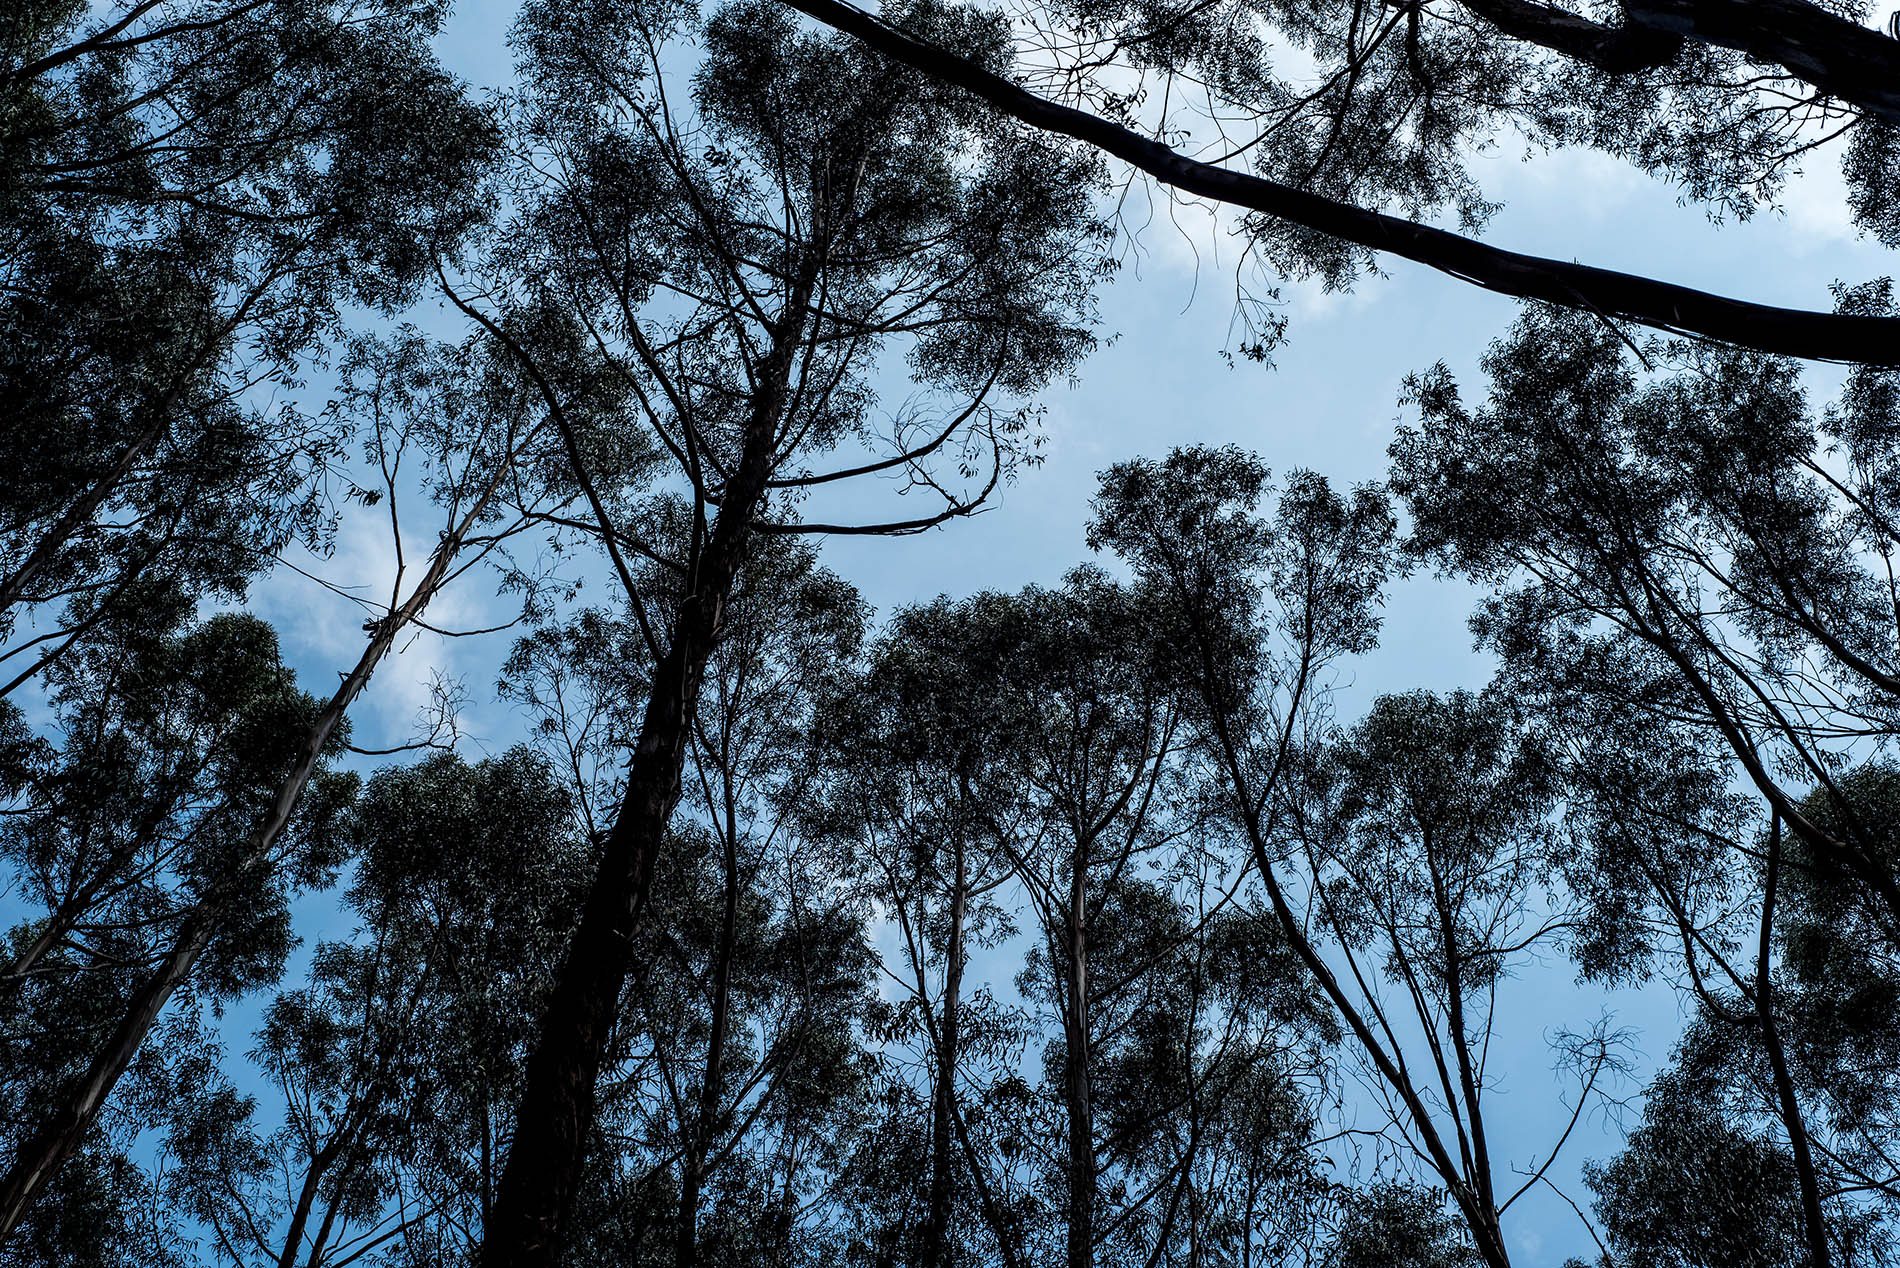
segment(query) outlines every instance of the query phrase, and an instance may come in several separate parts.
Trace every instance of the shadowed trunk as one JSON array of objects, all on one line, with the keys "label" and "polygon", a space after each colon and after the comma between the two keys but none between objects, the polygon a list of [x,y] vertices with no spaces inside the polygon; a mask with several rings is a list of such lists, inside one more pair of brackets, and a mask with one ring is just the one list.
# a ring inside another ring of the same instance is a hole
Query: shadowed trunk
[{"label": "shadowed trunk", "polygon": [[1068,1198],[1066,1252],[1066,1268],[1091,1268],[1096,1190],[1090,1062],[1086,912],[1086,864],[1078,856],[1073,865],[1065,933],[1068,944],[1065,949],[1068,1004],[1064,1018],[1066,1047],[1065,1092],[1068,1126]]},{"label": "shadowed trunk", "polygon": [[702,1084],[693,1122],[689,1125],[686,1155],[683,1161],[676,1257],[677,1268],[693,1268],[697,1261],[697,1218],[712,1136],[718,1114],[720,1082],[729,1024],[731,974],[735,946],[739,884],[736,842],[730,822],[725,833],[724,886],[719,940],[715,950],[713,1007]]},{"label": "shadowed trunk", "polygon": [[1831,1268],[1832,1259],[1816,1172],[1803,1115],[1786,1060],[1785,1051],[1774,1016],[1770,964],[1773,915],[1777,889],[1781,844],[1781,822],[1778,814],[1772,820],[1756,971],[1755,1003],[1765,1049],[1769,1057],[1779,1110],[1788,1137],[1800,1184],[1805,1231],[1810,1257],[1809,1268]]},{"label": "shadowed trunk", "polygon": [[481,1254],[482,1268],[550,1268],[557,1263],[595,1115],[596,1084],[621,995],[633,965],[635,928],[650,891],[656,855],[679,797],[694,704],[772,470],[778,425],[785,405],[794,359],[804,337],[819,257],[814,251],[803,266],[777,324],[747,421],[740,461],[720,500],[709,540],[694,569],[690,591],[680,600],[671,645],[654,670],[650,697],[629,767],[626,788],[527,1066],[522,1104]]}]

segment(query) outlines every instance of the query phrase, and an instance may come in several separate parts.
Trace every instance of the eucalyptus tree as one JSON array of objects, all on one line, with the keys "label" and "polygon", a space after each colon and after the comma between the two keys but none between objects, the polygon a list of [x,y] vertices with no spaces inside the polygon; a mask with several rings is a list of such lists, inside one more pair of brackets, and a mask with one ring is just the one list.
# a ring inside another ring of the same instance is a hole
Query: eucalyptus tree
[{"label": "eucalyptus tree", "polygon": [[[1034,1110],[1028,1151],[1052,1164],[1049,1187],[1066,1197],[1058,1224],[1065,1251],[1087,1264],[1294,1264],[1319,1253],[1336,1186],[1323,1175],[1323,1153],[1316,1145],[1336,1027],[1271,920],[1233,900],[1247,874],[1203,841],[1197,855],[1142,874],[1100,877],[1088,939],[1089,1030],[1077,1038],[1087,1052],[1072,1057],[1068,1027],[1044,1047],[1044,1092]],[[1034,946],[1018,983],[1034,998],[1062,1000],[1061,963],[1045,939]],[[1075,1067],[1086,1062],[1087,1138],[1073,1140]],[[1084,1154],[1087,1204],[1074,1201],[1075,1152]]]},{"label": "eucalyptus tree", "polygon": [[[1703,840],[1667,839],[1640,854],[1638,841],[1595,842],[1590,876],[1610,878],[1621,868],[1654,874],[1652,903],[1681,945],[1672,958],[1696,1008],[1672,1062],[1649,1089],[1644,1121],[1618,1156],[1588,1172],[1612,1249],[1633,1258],[1648,1254],[1665,1263],[1700,1256],[1710,1262],[1882,1263],[1891,1256],[1896,1208],[1895,1128],[1900,1122],[1900,1090],[1892,1078],[1894,953],[1887,908],[1859,878],[1809,852],[1770,815],[1746,814],[1731,828],[1707,812],[1680,816]],[[1853,799],[1853,811],[1883,825],[1891,821],[1892,768],[1873,763],[1841,774],[1838,795]],[[1654,793],[1649,807],[1628,798],[1611,804],[1625,819],[1665,821],[1685,803]],[[1843,815],[1832,794],[1817,791],[1802,802],[1806,814],[1831,824]],[[1681,1172],[1665,1184],[1657,1181],[1668,1167]],[[1631,836],[1663,834],[1639,826]]]},{"label": "eucalyptus tree", "polygon": [[944,599],[898,611],[885,626],[861,666],[828,703],[817,732],[821,778],[802,829],[825,843],[898,938],[898,969],[886,968],[899,999],[877,1030],[892,1077],[891,1133],[902,1131],[908,1114],[926,1120],[913,1161],[896,1172],[861,1181],[892,1205],[880,1233],[905,1248],[902,1254],[932,1268],[966,1261],[987,1239],[1003,1262],[1020,1262],[1022,1195],[1012,1168],[987,1145],[978,1122],[985,1093],[1014,1069],[1027,1021],[986,988],[965,985],[971,953],[998,947],[1018,930],[1003,898],[1029,811],[1017,784],[1018,696],[1000,685],[1026,631],[1019,606],[1007,596],[985,594],[960,602]]},{"label": "eucalyptus tree", "polygon": [[1474,1268],[1481,1263],[1458,1222],[1446,1216],[1441,1192],[1403,1181],[1379,1180],[1351,1193],[1346,1199],[1344,1217],[1330,1250],[1332,1262],[1343,1268]]},{"label": "eucalyptus tree", "polygon": [[1126,1214],[1103,1200],[1141,1201],[1127,1172],[1139,1169],[1157,1119],[1178,1107],[1161,1100],[1159,1081],[1144,1099],[1102,1120],[1100,1062],[1187,1059],[1200,1038],[1176,1009],[1161,1005],[1180,983],[1164,981],[1177,945],[1193,938],[1169,885],[1157,879],[1200,828],[1181,769],[1188,738],[1164,655],[1150,640],[1157,621],[1142,591],[1123,587],[1095,569],[1072,572],[1058,591],[1031,589],[1014,598],[1012,616],[1021,628],[995,690],[1017,697],[1013,773],[1027,803],[1023,834],[1007,843],[1034,922],[1032,952],[1019,984],[1052,1011],[1060,1034],[1047,1044],[1043,1064],[1062,1118],[1046,1133],[1061,1174],[1063,1254],[1071,1268],[1092,1264]]},{"label": "eucalyptus tree", "polygon": [[[1381,7],[1354,0],[1275,6],[1228,0],[1174,7],[1103,0],[1066,0],[1009,6],[1031,89],[943,44],[896,12],[878,16],[840,0],[785,0],[790,5],[943,83],[957,84],[1032,126],[1086,141],[1173,190],[1245,208],[1248,244],[1273,271],[1342,285],[1385,251],[1495,291],[1781,354],[1891,365],[1900,360],[1899,324],[1886,313],[1798,311],[1727,298],[1665,281],[1500,249],[1477,237],[1496,205],[1486,198],[1470,158],[1492,146],[1589,147],[1672,183],[1717,216],[1745,217],[1775,203],[1787,177],[1811,153],[1843,138],[1848,212],[1885,246],[1900,244],[1894,189],[1900,44],[1861,23],[1867,7],[1841,9],[1804,0],[1661,0],[1584,13],[1528,0],[1429,0]],[[1267,356],[1284,323],[1254,297],[1242,295],[1251,355]],[[1460,233],[1421,223],[1432,216],[1457,217]]]},{"label": "eucalyptus tree", "polygon": [[855,1140],[857,1119],[876,1071],[861,1035],[871,995],[872,960],[858,915],[816,871],[795,858],[758,856],[754,839],[742,842],[736,880],[729,880],[721,850],[690,823],[668,840],[677,855],[657,880],[639,933],[653,968],[632,979],[599,1095],[600,1107],[588,1170],[595,1186],[574,1217],[571,1255],[587,1259],[617,1245],[644,1245],[652,1263],[776,1264],[816,1257],[831,1236],[833,1180]]},{"label": "eucalyptus tree", "polygon": [[[651,1042],[664,1088],[661,1132],[679,1144],[675,1264],[731,1261],[746,1212],[754,1214],[760,1250],[788,1243],[834,1146],[850,1135],[836,1116],[857,1094],[868,1057],[859,1050],[870,966],[855,901],[830,873],[830,861],[794,829],[792,819],[809,796],[822,760],[806,742],[816,705],[847,677],[859,649],[866,614],[852,587],[816,564],[815,552],[797,539],[761,542],[736,584],[720,639],[710,656],[694,727],[687,812],[715,849],[682,832],[680,875],[710,886],[655,908],[655,930],[665,930],[668,949],[631,988],[631,1027]],[[724,1186],[714,1244],[701,1251],[701,1195],[730,1175],[741,1182]],[[682,1008],[671,1018],[652,1016],[662,999]]]},{"label": "eucalyptus tree", "polygon": [[1697,1088],[1664,1077],[1648,1088],[1642,1120],[1630,1134],[1626,1147],[1612,1162],[1586,1169],[1611,1254],[1607,1261],[1652,1264],[1673,1268],[1765,1268],[1769,1264],[1813,1265],[1803,1227],[1802,1205],[1793,1161],[1778,1141],[1755,1134]]},{"label": "eucalyptus tree", "polygon": [[[1074,573],[1061,591],[975,599],[960,622],[971,634],[961,686],[976,697],[963,710],[1005,718],[1008,736],[989,753],[962,755],[961,796],[970,797],[970,777],[980,760],[1020,787],[1015,808],[993,800],[977,830],[986,835],[1030,900],[1043,957],[1039,994],[1055,1007],[1062,1029],[1064,1126],[1054,1136],[1066,1142],[1064,1217],[1066,1257],[1070,1264],[1093,1262],[1098,1170],[1089,1056],[1099,1023],[1090,1013],[1102,1000],[1089,967],[1089,941],[1107,894],[1144,848],[1152,851],[1174,750],[1175,719],[1166,682],[1148,671],[1140,613],[1122,590],[1099,573]],[[955,1018],[969,869],[964,838],[953,826],[949,938],[941,1034],[936,1099],[946,1116],[954,1108],[955,1052],[948,1030]]]},{"label": "eucalyptus tree", "polygon": [[450,1264],[472,1260],[481,1218],[492,1196],[504,1116],[520,1073],[523,1043],[558,958],[567,912],[588,851],[562,783],[538,754],[520,748],[470,766],[450,753],[377,773],[350,817],[347,833],[357,866],[343,906],[358,925],[348,938],[318,944],[306,983],[271,1000],[249,1057],[275,1105],[221,1078],[183,1098],[166,1130],[162,1182],[176,1217],[203,1228],[214,1261],[234,1265],[301,1263],[336,1268],[361,1260]]},{"label": "eucalyptus tree", "polygon": [[[908,1202],[890,1195],[883,1253],[928,1262],[1235,1262],[1306,1233],[1325,1196],[1307,1147],[1324,1021],[1308,1007],[1305,977],[1265,926],[1235,902],[1241,884],[1196,792],[1181,701],[1144,592],[1082,567],[1057,588],[939,600],[897,614],[819,735],[828,752],[842,756],[810,821],[869,888],[894,950],[886,967],[898,997],[883,1054],[923,1085],[915,1113],[930,1105],[929,1135],[915,1128]],[[1040,1087],[1010,1070],[1037,1035],[1034,1016],[965,981],[970,955],[1005,953],[1021,936],[1029,955],[1015,986],[1044,1022]]]},{"label": "eucalyptus tree", "polygon": [[11,462],[0,481],[0,615],[29,671],[104,619],[136,619],[143,579],[160,575],[193,592],[232,598],[286,543],[322,540],[321,476],[343,449],[336,420],[266,399],[298,384],[304,363],[323,355],[348,307],[365,304],[393,311],[412,300],[438,252],[451,249],[488,211],[481,176],[494,131],[429,48],[447,6],[340,2],[262,4],[252,0],[142,0],[109,6],[34,0],[0,18],[0,394],[7,402]]},{"label": "eucalyptus tree", "polygon": [[[18,799],[7,815],[3,847],[9,874],[30,917],[10,930],[8,965],[0,991],[0,1031],[5,1041],[6,1159],[16,1172],[37,1144],[31,1132],[96,1058],[143,979],[164,963],[169,946],[215,893],[227,892],[230,911],[204,946],[194,989],[205,1002],[225,1001],[275,979],[291,945],[288,905],[293,889],[326,882],[344,857],[339,819],[354,797],[354,777],[332,770],[333,747],[320,754],[310,773],[312,788],[282,831],[272,870],[238,868],[252,825],[299,756],[299,741],[319,707],[281,663],[274,631],[256,619],[228,614],[195,624],[174,603],[171,624],[137,631],[115,626],[111,637],[88,643],[59,666],[54,683],[52,736],[24,741]],[[66,1127],[61,1157],[87,1149],[82,1171],[94,1171],[124,1143],[124,1131],[95,1131],[89,1119]],[[61,1218],[45,1208],[19,1237],[30,1243]],[[10,1212],[12,1226],[28,1213],[23,1201]]]},{"label": "eucalyptus tree", "polygon": [[[1485,362],[1493,390],[1483,407],[1467,408],[1443,367],[1414,381],[1423,424],[1394,443],[1395,484],[1412,506],[1416,549],[1493,587],[1472,628],[1499,655],[1512,690],[1568,738],[1576,799],[1591,822],[1588,872],[1622,915],[1597,923],[1587,967],[1611,975],[1643,961],[1659,932],[1698,1000],[1708,1042],[1747,1054],[1755,1091],[1798,1183],[1807,1258],[1831,1263],[1829,1199],[1859,1186],[1836,1187],[1818,1113],[1828,1080],[1804,1076],[1792,1011],[1800,992],[1784,996],[1773,949],[1776,901],[1810,873],[1828,875],[1882,914],[1865,928],[1869,953],[1900,911],[1885,809],[1847,791],[1848,771],[1890,750],[1895,732],[1893,544],[1894,388],[1890,371],[1853,370],[1838,403],[1815,418],[1789,363],[1700,348],[1655,348],[1641,371],[1624,348],[1567,316],[1530,311]],[[1845,304],[1884,310],[1888,291],[1883,285],[1843,293]]]},{"label": "eucalyptus tree", "polygon": [[[1832,1195],[1869,1208],[1890,1224],[1900,1213],[1900,1031],[1896,1029],[1894,1001],[1900,1000],[1900,931],[1888,920],[1886,908],[1859,878],[1805,848],[1797,837],[1782,844],[1786,859],[1776,858],[1772,834],[1764,884],[1778,875],[1781,895],[1766,916],[1779,956],[1767,980],[1775,1016],[1764,1021],[1761,1045],[1768,1062],[1755,1061],[1753,1085],[1775,1084],[1778,1094],[1816,1107],[1797,1126],[1816,1138],[1814,1170],[1824,1174]],[[1834,792],[1811,793],[1806,806],[1812,818],[1829,825],[1851,815],[1884,825],[1878,848],[1887,859],[1900,858],[1900,771],[1887,761],[1866,763],[1842,775]],[[1780,1071],[1770,1044],[1778,1038],[1788,1049]],[[1769,1035],[1768,1020],[1782,1033]]]},{"label": "eucalyptus tree", "polygon": [[[1415,551],[1494,587],[1472,624],[1480,641],[1498,652],[1516,689],[1551,699],[1618,702],[1630,716],[1688,728],[1687,748],[1717,747],[1804,848],[1831,866],[1848,870],[1900,919],[1900,877],[1879,842],[1880,827],[1845,800],[1825,827],[1803,808],[1810,787],[1834,793],[1841,769],[1890,747],[1900,718],[1895,632],[1900,622],[1893,577],[1896,388],[1890,371],[1854,370],[1838,403],[1816,419],[1789,363],[1698,347],[1658,349],[1663,368],[1640,372],[1626,346],[1586,320],[1539,308],[1527,313],[1484,362],[1492,390],[1483,407],[1467,407],[1443,366],[1416,378],[1412,394],[1422,420],[1393,443],[1394,485],[1410,505]],[[1884,309],[1885,286],[1850,293],[1851,302]]]},{"label": "eucalyptus tree", "polygon": [[[637,944],[632,937],[680,791],[701,683],[754,538],[797,533],[917,531],[968,514],[1028,450],[1030,415],[1010,407],[1084,352],[1090,289],[1101,269],[1089,207],[1093,162],[1015,131],[959,92],[919,92],[903,73],[847,43],[801,35],[784,12],[760,5],[723,8],[704,18],[683,6],[593,7],[530,5],[516,33],[527,89],[511,115],[522,214],[497,253],[486,299],[445,278],[450,294],[539,385],[566,447],[569,477],[587,501],[583,523],[604,549],[653,669],[619,804],[606,829],[600,867],[543,1024],[485,1253],[488,1263],[547,1263],[558,1251],[594,1115],[595,1084]],[[634,401],[632,433],[671,462],[671,503],[631,496],[616,453],[625,436],[565,408],[580,365],[596,367]],[[816,489],[875,473],[896,477],[931,504],[889,521],[848,524],[801,519],[797,504]],[[921,8],[915,14],[973,52],[997,48],[989,25],[971,16]],[[873,383],[902,362],[921,387],[914,407],[881,419]],[[674,80],[689,39],[701,55],[688,89]],[[648,558],[665,580],[648,586],[627,561]]]},{"label": "eucalyptus tree", "polygon": [[[850,1141],[870,1059],[860,1051],[868,959],[854,895],[797,824],[828,758],[809,738],[818,702],[838,694],[854,667],[866,615],[853,589],[817,564],[815,551],[793,537],[758,542],[735,583],[720,640],[710,655],[688,757],[686,791],[640,944],[602,1067],[598,1113],[569,1253],[690,1263],[772,1258],[820,1232],[810,1217]],[[617,790],[617,758],[639,726],[639,709],[650,669],[635,621],[626,612],[584,607],[520,639],[505,669],[504,693],[528,706],[542,748],[564,771],[594,838]]]},{"label": "eucalyptus tree", "polygon": [[[366,460],[381,474],[379,484],[350,485],[353,498],[388,522],[395,567],[386,602],[350,595],[370,612],[364,649],[329,698],[247,745],[280,761],[267,781],[233,804],[236,816],[215,854],[216,868],[192,887],[152,954],[139,962],[68,1081],[42,1099],[0,1179],[0,1231],[14,1227],[84,1136],[176,992],[200,980],[216,991],[219,941],[231,927],[245,928],[258,894],[307,883],[294,826],[313,814],[320,823],[334,808],[319,778],[329,758],[347,743],[346,715],[400,635],[419,624],[429,603],[449,582],[499,550],[562,500],[545,479],[545,419],[508,365],[484,358],[482,346],[440,347],[410,334],[360,345],[349,363],[345,397],[363,406]],[[418,575],[411,576],[401,510],[419,490],[441,517],[441,527]],[[126,759],[133,764],[167,760],[163,750],[135,751]]]},{"label": "eucalyptus tree", "polygon": [[[1326,999],[1391,1112],[1392,1126],[1446,1187],[1481,1261],[1500,1268],[1510,1261],[1487,1192],[1433,1109],[1434,1088],[1416,1078],[1375,992],[1341,980],[1312,931],[1329,929],[1325,903],[1332,889],[1300,839],[1303,791],[1293,778],[1330,736],[1325,706],[1330,669],[1344,656],[1370,648],[1377,634],[1380,590],[1395,565],[1394,521],[1383,491],[1364,487],[1343,498],[1316,475],[1296,473],[1269,519],[1253,514],[1268,482],[1264,466],[1235,450],[1186,449],[1162,459],[1124,463],[1105,472],[1089,539],[1127,559],[1139,581],[1162,595],[1160,635],[1174,651],[1192,704],[1188,716],[1223,787],[1224,814],[1246,849],[1282,938]],[[1599,1042],[1584,1046],[1587,1069],[1605,1049]]]},{"label": "eucalyptus tree", "polygon": [[[1566,815],[1580,847],[1563,868],[1573,891],[1588,898],[1572,950],[1585,978],[1639,984],[1664,973],[1675,978],[1694,1010],[1693,1026],[1680,1046],[1679,1065],[1706,1062],[1729,1072],[1721,1080],[1664,1079],[1652,1093],[1679,1106],[1745,1072],[1750,1076],[1729,1088],[1727,1105],[1705,1096],[1696,1112],[1731,1127],[1742,1104],[1766,1150],[1784,1154],[1798,1186],[1805,1251],[1813,1264],[1832,1264],[1825,1197],[1839,1196],[1818,1159],[1814,1092],[1794,1055],[1785,967],[1776,961],[1777,926],[1789,916],[1788,894],[1797,881],[1778,818],[1759,815],[1759,802],[1733,787],[1724,747],[1673,712],[1650,712],[1657,698],[1607,699],[1586,689],[1573,695],[1561,670],[1523,699],[1545,719],[1545,732],[1565,754],[1563,780],[1570,802]],[[1641,1138],[1647,1147],[1663,1142],[1672,1128],[1665,1123]]]},{"label": "eucalyptus tree", "polygon": [[1577,1078],[1568,1121],[1544,1151],[1507,1171],[1492,1134],[1499,1102],[1490,1057],[1500,1026],[1500,988],[1544,950],[1558,950],[1582,921],[1565,881],[1571,843],[1554,816],[1561,788],[1558,764],[1535,729],[1524,725],[1501,695],[1415,693],[1383,697],[1306,771],[1288,822],[1309,870],[1313,919],[1331,932],[1360,1000],[1358,1010],[1375,1026],[1405,1085],[1381,1072],[1382,1107],[1406,1142],[1435,1135],[1455,1144],[1455,1156],[1423,1149],[1444,1188],[1455,1195],[1472,1244],[1487,1264],[1504,1262],[1502,1216],[1548,1174],[1576,1125],[1628,1063],[1608,1026],[1553,1037],[1561,1058]]}]

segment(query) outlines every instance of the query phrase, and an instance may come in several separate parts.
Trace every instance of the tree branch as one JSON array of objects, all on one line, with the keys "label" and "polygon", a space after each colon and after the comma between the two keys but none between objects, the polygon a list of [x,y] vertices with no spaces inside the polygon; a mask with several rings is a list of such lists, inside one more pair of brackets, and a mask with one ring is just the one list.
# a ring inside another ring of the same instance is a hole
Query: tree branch
[{"label": "tree branch", "polygon": [[[842,0],[785,0],[791,7],[867,43],[881,53],[966,90],[1023,123],[1086,142],[1183,191],[1279,217],[1370,249],[1404,257],[1501,294],[1594,311],[1660,329],[1713,339],[1778,355],[1882,365],[1900,364],[1900,319],[1843,315],[1775,307],[1729,298],[1650,278],[1508,251],[1440,229],[1335,201],[1273,181],[1199,162],[1098,116],[1049,101],[961,57],[914,39]],[[1740,0],[1683,0],[1715,6]]]}]

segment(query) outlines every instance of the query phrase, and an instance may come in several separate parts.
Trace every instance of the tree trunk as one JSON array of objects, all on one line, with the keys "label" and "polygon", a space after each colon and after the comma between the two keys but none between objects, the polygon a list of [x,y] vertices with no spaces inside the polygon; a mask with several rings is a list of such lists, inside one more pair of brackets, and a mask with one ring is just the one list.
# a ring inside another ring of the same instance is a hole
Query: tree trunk
[{"label": "tree trunk", "polygon": [[1065,1017],[1066,1066],[1065,1091],[1068,1125],[1068,1197],[1066,1259],[1067,1268],[1092,1268],[1096,1182],[1090,1071],[1085,865],[1079,858],[1073,863],[1066,928],[1066,989],[1069,997]]},{"label": "tree trunk", "polygon": [[54,1173],[79,1147],[97,1115],[172,995],[185,981],[216,934],[241,879],[270,864],[271,855],[334,732],[403,627],[418,617],[444,581],[465,536],[479,521],[499,485],[499,477],[437,546],[429,567],[408,600],[380,623],[358,662],[311,725],[297,759],[256,832],[232,884],[215,889],[181,922],[170,951],[133,994],[120,1022],[87,1069],[24,1144],[0,1184],[0,1241],[10,1235]]},{"label": "tree trunk", "polygon": [[947,1268],[951,1262],[949,1232],[954,1196],[954,1119],[960,1024],[960,993],[963,970],[968,881],[966,843],[960,830],[956,836],[950,924],[938,1038],[937,1065],[933,1095],[932,1168],[922,1262],[925,1268]]},{"label": "tree trunk", "polygon": [[734,955],[739,884],[734,826],[728,822],[725,836],[725,873],[721,923],[713,970],[713,1006],[703,1080],[693,1122],[688,1123],[686,1152],[682,1162],[682,1180],[676,1248],[676,1268],[693,1268],[697,1261],[697,1217],[712,1135],[718,1117],[720,1081],[729,1023],[731,973]]},{"label": "tree trunk", "polygon": [[650,889],[657,852],[679,797],[692,710],[773,464],[777,425],[785,403],[794,357],[803,340],[816,271],[816,253],[798,277],[776,328],[749,416],[739,467],[727,485],[690,592],[681,599],[670,648],[655,667],[650,697],[629,767],[626,789],[527,1066],[522,1104],[481,1255],[482,1268],[554,1268],[580,1180],[584,1153],[595,1116],[595,1085],[623,989],[633,965],[635,928]]},{"label": "tree trunk", "polygon": [[355,1125],[350,1122],[327,1142],[310,1160],[278,1261],[278,1268],[293,1268],[323,1179],[342,1151]]},{"label": "tree trunk", "polygon": [[1831,1268],[1831,1250],[1805,1121],[1790,1074],[1774,1014],[1770,973],[1772,925],[1780,862],[1781,824],[1779,814],[1772,821],[1756,972],[1755,1003],[1765,1049],[1768,1054],[1780,1113],[1798,1173],[1810,1260],[1808,1268]]},{"label": "tree trunk", "polygon": [[[1429,867],[1441,942],[1445,958],[1448,1036],[1454,1050],[1473,1155],[1473,1175],[1471,1179],[1479,1213],[1485,1224],[1487,1238],[1492,1244],[1503,1245],[1483,1115],[1482,1092],[1471,1051],[1464,1005],[1464,970],[1447,883],[1434,857]],[[1425,837],[1428,856],[1431,852],[1429,833]],[[1429,1019],[1421,1016],[1421,1021],[1429,1025]],[[1450,1108],[1456,1117],[1456,1105]]]}]

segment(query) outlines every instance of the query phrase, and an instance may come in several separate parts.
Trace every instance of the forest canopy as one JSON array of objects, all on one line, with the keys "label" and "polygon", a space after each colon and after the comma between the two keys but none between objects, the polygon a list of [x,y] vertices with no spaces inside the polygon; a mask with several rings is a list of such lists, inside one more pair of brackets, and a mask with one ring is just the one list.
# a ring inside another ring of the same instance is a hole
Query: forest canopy
[{"label": "forest canopy", "polygon": [[[1900,245],[1900,20],[1848,0],[1008,0],[705,0],[14,0],[0,19],[0,1268],[554,1268],[1783,1268],[1874,1268],[1900,1259],[1900,316],[1885,262]],[[1549,177],[1533,250],[1507,248],[1505,149]],[[1701,252],[1742,240],[1764,256],[1716,286]],[[1611,171],[1680,203],[1695,227],[1610,192]],[[1170,326],[1171,274],[1226,335]]]}]

